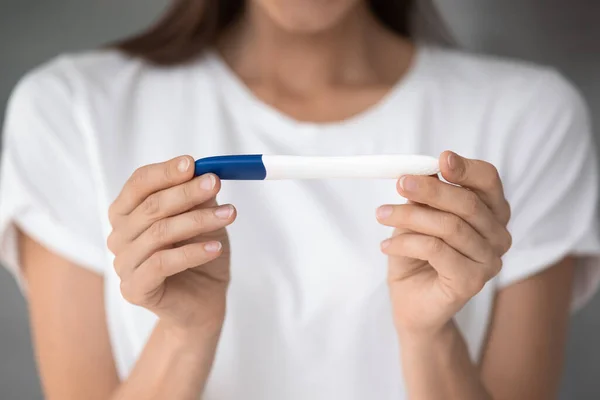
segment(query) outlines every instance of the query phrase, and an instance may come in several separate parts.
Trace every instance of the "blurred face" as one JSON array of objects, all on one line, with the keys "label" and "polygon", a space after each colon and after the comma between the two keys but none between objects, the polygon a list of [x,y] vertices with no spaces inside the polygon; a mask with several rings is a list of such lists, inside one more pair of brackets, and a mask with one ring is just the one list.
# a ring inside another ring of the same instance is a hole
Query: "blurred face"
[{"label": "blurred face", "polygon": [[252,0],[262,8],[281,28],[287,31],[301,33],[318,33],[334,26],[346,17],[351,10],[364,0]]}]

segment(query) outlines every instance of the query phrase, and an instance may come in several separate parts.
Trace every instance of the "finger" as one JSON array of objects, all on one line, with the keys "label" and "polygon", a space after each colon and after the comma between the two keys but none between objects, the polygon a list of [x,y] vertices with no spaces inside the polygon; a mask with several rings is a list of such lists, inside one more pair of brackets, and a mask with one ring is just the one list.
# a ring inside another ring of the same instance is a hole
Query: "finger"
[{"label": "finger", "polygon": [[437,271],[440,283],[448,289],[447,293],[458,300],[464,300],[473,296],[481,290],[487,281],[497,274],[501,268],[501,261],[499,257],[489,264],[481,264],[467,258],[455,250],[439,238],[415,233],[407,233],[387,240],[382,243],[382,251],[391,256],[401,256],[426,261]]},{"label": "finger", "polygon": [[482,236],[489,241],[498,254],[504,254],[509,248],[511,243],[510,236],[504,224],[499,221],[489,208],[476,193],[470,190],[443,182],[435,178],[423,176],[405,176],[398,181],[398,192],[404,197],[417,203],[424,204],[439,210],[454,214],[466,221]]},{"label": "finger", "polygon": [[230,224],[235,220],[236,214],[235,208],[231,205],[225,205],[220,207],[194,210],[182,214],[157,221],[130,244],[126,250],[122,251],[120,256],[115,258],[114,265],[116,272],[122,279],[127,276],[154,253],[199,235],[216,231]]},{"label": "finger", "polygon": [[121,287],[122,294],[126,300],[134,304],[148,306],[155,306],[160,298],[162,294],[160,290],[166,278],[182,272],[188,269],[200,266],[219,257],[222,251],[222,246],[220,242],[216,241],[202,243],[195,243],[175,248],[163,250],[155,253],[145,261],[128,277],[122,280]]},{"label": "finger", "polygon": [[186,212],[197,206],[206,203],[214,198],[220,189],[220,181],[214,174],[206,174],[179,185],[165,189],[150,195],[137,207],[133,211],[127,218],[127,223],[122,225],[120,232],[121,237],[125,241],[133,240],[157,221],[172,216]]},{"label": "finger", "polygon": [[189,156],[183,156],[161,163],[153,164],[141,167],[133,173],[124,186],[117,198],[113,203],[108,213],[115,217],[129,214],[147,197],[153,193],[182,183],[192,178],[194,173],[193,162],[193,158]]},{"label": "finger", "polygon": [[387,226],[396,227],[410,231],[439,238],[466,257],[478,262],[487,262],[496,257],[495,252],[487,240],[483,237],[465,221],[456,215],[421,205],[407,204],[405,205],[385,205],[379,208],[377,214],[379,222]]},{"label": "finger", "polygon": [[445,151],[440,157],[440,167],[442,175],[447,181],[470,189],[480,196],[483,201],[501,221],[503,223],[507,223],[510,217],[510,207],[505,198],[502,182],[498,170],[490,163],[483,161],[464,158],[450,151]]}]

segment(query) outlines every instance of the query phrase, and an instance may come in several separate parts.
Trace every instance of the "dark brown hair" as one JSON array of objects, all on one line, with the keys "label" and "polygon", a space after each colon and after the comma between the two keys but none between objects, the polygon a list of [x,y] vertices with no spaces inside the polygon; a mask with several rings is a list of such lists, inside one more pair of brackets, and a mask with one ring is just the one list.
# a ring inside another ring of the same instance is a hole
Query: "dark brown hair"
[{"label": "dark brown hair", "polygon": [[[164,65],[171,65],[183,63],[193,59],[197,56],[208,46],[212,45],[223,31],[243,13],[245,0],[174,0],[172,5],[158,23],[145,32],[116,44],[117,48],[133,56],[140,57],[157,64]],[[411,16],[415,0],[367,0],[370,8],[375,16],[389,29],[398,34],[407,37],[412,37]]]}]

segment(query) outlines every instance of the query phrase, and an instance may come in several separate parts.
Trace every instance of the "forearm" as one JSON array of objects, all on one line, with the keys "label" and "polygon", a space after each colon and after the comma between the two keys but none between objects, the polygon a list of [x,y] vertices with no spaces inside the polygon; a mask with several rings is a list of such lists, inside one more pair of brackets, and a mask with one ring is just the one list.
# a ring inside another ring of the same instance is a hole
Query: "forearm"
[{"label": "forearm", "polygon": [[401,345],[401,357],[405,379],[408,388],[409,398],[418,400],[441,399],[483,400],[492,398],[481,383],[478,369],[471,361],[463,338],[454,323],[449,323],[443,331],[433,336],[421,335],[416,335],[409,333],[400,333],[399,337]]},{"label": "forearm", "polygon": [[212,328],[204,328],[192,331],[175,331],[167,328],[159,322],[153,332],[140,357],[128,379],[122,383],[112,400],[143,400],[150,399],[197,400],[201,395],[212,365],[219,336],[221,330]]}]

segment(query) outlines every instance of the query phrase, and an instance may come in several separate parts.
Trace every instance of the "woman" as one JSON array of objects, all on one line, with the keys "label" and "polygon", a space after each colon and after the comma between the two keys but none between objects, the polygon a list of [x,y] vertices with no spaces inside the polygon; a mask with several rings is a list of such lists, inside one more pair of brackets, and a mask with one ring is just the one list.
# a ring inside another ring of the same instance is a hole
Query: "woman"
[{"label": "woman", "polygon": [[[579,306],[594,292],[597,270],[592,262],[600,250],[595,219],[597,174],[586,110],[576,90],[550,69],[458,53],[415,42],[409,23],[413,1],[179,0],[154,29],[108,50],[63,56],[30,73],[17,87],[7,113],[2,174],[2,255],[27,289],[38,364],[48,399],[348,399],[546,399],[557,395],[570,305]],[[406,176],[398,180],[223,182],[213,175],[193,177],[193,159],[212,155],[247,153],[326,155],[405,153],[438,155],[443,178]]]}]

